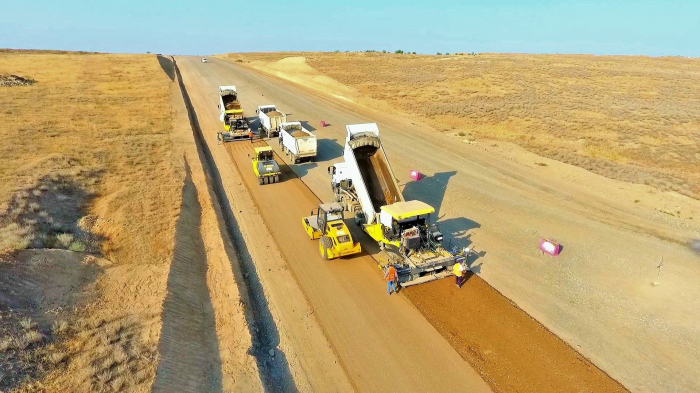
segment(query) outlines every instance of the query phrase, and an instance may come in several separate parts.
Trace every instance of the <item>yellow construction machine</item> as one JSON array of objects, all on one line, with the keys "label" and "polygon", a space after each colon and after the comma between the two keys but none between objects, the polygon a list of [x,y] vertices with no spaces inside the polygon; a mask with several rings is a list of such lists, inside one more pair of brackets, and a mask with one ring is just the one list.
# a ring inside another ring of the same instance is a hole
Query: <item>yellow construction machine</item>
[{"label": "yellow construction machine", "polygon": [[258,147],[254,148],[254,156],[252,159],[252,165],[254,173],[258,179],[260,185],[266,184],[270,184],[279,182],[281,172],[278,164],[275,160],[272,148],[268,146]]},{"label": "yellow construction machine", "polygon": [[339,204],[335,203],[320,204],[315,215],[311,211],[311,216],[305,217],[301,220],[306,232],[312,240],[319,239],[319,251],[322,257],[328,260],[359,253],[361,252],[361,246],[359,242],[354,242],[351,234],[343,220],[344,207]]}]

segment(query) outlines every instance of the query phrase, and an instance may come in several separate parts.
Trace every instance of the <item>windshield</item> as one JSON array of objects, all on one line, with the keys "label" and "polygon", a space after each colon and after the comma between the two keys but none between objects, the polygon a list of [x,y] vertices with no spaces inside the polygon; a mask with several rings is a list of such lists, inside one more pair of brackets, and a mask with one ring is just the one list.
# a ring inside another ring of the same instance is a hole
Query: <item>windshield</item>
[{"label": "windshield", "polygon": [[327,218],[328,222],[339,220],[342,220],[343,216],[339,213],[328,213]]}]

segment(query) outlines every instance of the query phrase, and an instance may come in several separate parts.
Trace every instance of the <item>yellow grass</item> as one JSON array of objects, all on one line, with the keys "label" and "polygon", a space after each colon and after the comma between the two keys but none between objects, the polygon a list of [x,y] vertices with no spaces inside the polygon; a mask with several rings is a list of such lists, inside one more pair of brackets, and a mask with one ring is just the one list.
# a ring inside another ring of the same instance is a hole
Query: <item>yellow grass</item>
[{"label": "yellow grass", "polygon": [[227,55],[230,60],[274,62],[290,56],[305,56],[307,64],[323,74],[357,90],[364,96],[382,100],[403,111],[412,114],[443,132],[513,142],[541,155],[583,167],[596,173],[620,180],[648,184],[666,190],[673,190],[700,198],[700,59],[617,56],[493,54],[440,56],[369,53],[314,53],[256,53]]},{"label": "yellow grass", "polygon": [[42,372],[35,372],[18,388],[32,390],[40,386],[55,391],[149,390],[153,380],[160,327],[160,307],[165,294],[167,267],[172,254],[175,221],[179,211],[183,175],[171,156],[169,90],[172,85],[154,56],[0,51],[0,74],[15,74],[37,80],[33,86],[0,87],[0,235],[0,256],[21,248],[60,248],[95,253],[102,273],[89,288],[91,295],[65,316],[72,322],[56,321],[44,333],[30,332],[20,339],[23,345],[40,344],[47,333],[51,332],[49,343],[33,352],[32,365],[41,364]]}]

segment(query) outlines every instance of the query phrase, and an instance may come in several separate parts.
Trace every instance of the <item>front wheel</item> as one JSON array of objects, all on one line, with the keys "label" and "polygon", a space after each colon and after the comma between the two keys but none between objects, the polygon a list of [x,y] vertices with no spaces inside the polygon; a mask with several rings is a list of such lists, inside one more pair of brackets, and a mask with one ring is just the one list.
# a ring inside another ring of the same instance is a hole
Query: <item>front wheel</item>
[{"label": "front wheel", "polygon": [[320,238],[319,246],[321,255],[324,259],[329,260],[331,259],[331,256],[329,252],[329,249],[331,249],[333,244],[331,238],[327,237],[328,236],[324,236]]}]

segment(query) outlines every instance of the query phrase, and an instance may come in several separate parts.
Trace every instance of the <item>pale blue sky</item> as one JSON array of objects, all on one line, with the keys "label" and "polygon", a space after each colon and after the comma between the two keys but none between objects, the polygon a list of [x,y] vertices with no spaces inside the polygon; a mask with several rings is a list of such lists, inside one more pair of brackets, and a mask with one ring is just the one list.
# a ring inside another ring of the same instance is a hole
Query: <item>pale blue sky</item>
[{"label": "pale blue sky", "polygon": [[374,1],[362,0],[339,2],[308,0],[289,2],[273,0],[260,3],[245,1],[124,0],[119,1],[41,0],[0,0],[0,47],[118,52],[159,52],[173,54],[205,54],[244,51],[313,50],[334,51],[377,49],[415,51],[421,53],[450,52],[502,52],[628,54],[700,56],[700,0],[688,1],[510,1],[504,0],[415,2],[408,0]]}]

